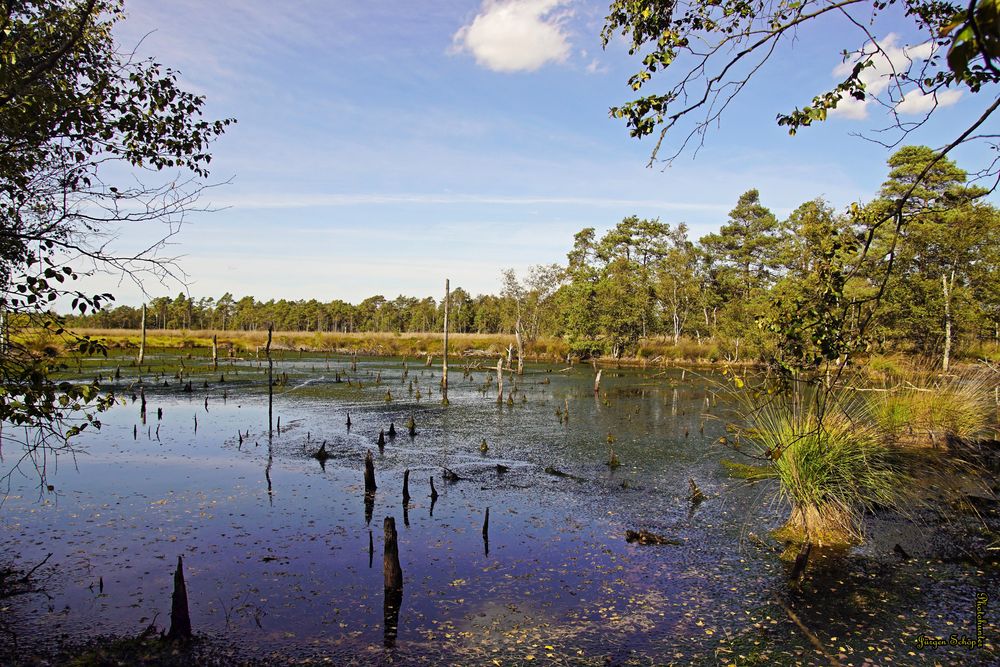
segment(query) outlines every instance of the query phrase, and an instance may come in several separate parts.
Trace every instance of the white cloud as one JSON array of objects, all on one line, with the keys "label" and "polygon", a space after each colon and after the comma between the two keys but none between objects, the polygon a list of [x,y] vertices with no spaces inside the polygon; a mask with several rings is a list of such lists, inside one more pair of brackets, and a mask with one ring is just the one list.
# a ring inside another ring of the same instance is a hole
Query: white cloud
[{"label": "white cloud", "polygon": [[602,74],[607,72],[608,68],[604,65],[595,57],[586,67],[587,74]]},{"label": "white cloud", "polygon": [[[861,101],[848,96],[842,97],[836,109],[831,111],[831,115],[854,120],[867,119],[870,105],[874,98],[886,92],[897,78],[908,73],[915,64],[929,58],[935,49],[931,41],[914,46],[897,46],[898,35],[890,32],[884,39],[866,44],[855,58],[840,64],[833,70],[834,76],[845,78],[859,61],[870,60],[872,65],[863,69],[858,79],[865,85],[866,99]],[[924,114],[935,106],[949,106],[957,102],[961,95],[961,91],[945,91],[938,95],[926,94],[914,88],[899,96],[899,90],[890,91],[889,102],[895,104],[895,110],[901,114]]]},{"label": "white cloud", "polygon": [[453,36],[453,49],[457,52],[467,51],[473,55],[477,63],[491,70],[500,72],[533,71],[550,62],[564,62],[570,53],[570,41],[563,24],[568,14],[555,11],[570,0],[484,0],[479,12],[470,23],[459,29]]},{"label": "white cloud", "polygon": [[901,114],[923,114],[929,112],[936,106],[946,107],[955,104],[960,98],[962,93],[958,90],[946,90],[933,94],[927,94],[915,89],[906,93],[895,109]]}]

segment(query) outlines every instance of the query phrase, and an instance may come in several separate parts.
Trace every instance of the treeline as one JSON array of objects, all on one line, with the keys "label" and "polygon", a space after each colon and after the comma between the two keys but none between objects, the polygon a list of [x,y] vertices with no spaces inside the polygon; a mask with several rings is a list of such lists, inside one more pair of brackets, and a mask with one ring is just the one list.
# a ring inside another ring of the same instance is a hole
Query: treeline
[{"label": "treeline", "polygon": [[[450,292],[450,330],[462,333],[519,334],[528,342],[543,336],[563,338],[577,355],[632,356],[643,338],[706,342],[731,360],[774,354],[776,346],[799,344],[789,332],[808,329],[836,299],[855,304],[838,325],[840,338],[864,327],[877,348],[931,355],[975,349],[982,341],[997,341],[1000,319],[1000,212],[982,200],[985,190],[969,183],[965,172],[927,147],[903,147],[889,159],[890,173],[877,200],[837,213],[821,198],[804,203],[782,221],[761,202],[757,189],[744,192],[718,231],[693,241],[686,226],[630,216],[599,238],[592,227],[577,232],[565,265],[536,266],[524,278],[506,270],[498,295],[471,295],[459,287]],[[355,305],[340,301],[258,301],[249,296],[237,300],[228,293],[217,299],[159,298],[148,303],[148,327],[176,329],[260,330],[272,322],[279,331],[424,332],[442,329],[444,299],[373,296]],[[78,327],[139,328],[142,309],[123,306],[69,319]],[[907,201],[896,221],[874,223],[901,198]],[[929,170],[917,188],[914,184],[923,170]],[[813,335],[812,346],[825,344]]]}]

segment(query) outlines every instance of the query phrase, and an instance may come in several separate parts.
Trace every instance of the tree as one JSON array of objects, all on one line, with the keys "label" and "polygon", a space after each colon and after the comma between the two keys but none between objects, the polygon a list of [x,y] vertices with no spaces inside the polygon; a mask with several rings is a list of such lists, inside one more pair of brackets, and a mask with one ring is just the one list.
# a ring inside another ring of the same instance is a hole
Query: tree
[{"label": "tree", "polygon": [[698,270],[698,252],[693,243],[688,240],[686,225],[682,223],[669,233],[670,245],[657,272],[656,292],[670,323],[674,345],[677,345],[689,316],[699,297]]},{"label": "tree", "polygon": [[[110,270],[138,279],[147,272],[160,277],[176,275],[176,266],[159,255],[160,243],[137,253],[116,254],[103,234],[110,223],[165,222],[164,238],[176,233],[184,213],[194,207],[211,159],[207,148],[232,120],[209,121],[202,119],[203,98],[179,89],[175,73],[150,60],[138,61],[120,51],[112,37],[112,26],[123,18],[121,0],[27,0],[3,3],[0,13],[0,286],[0,308],[13,327],[42,328],[83,353],[97,353],[101,348],[89,338],[73,336],[47,311],[49,304],[65,296],[80,313],[102,308],[113,298],[107,294],[92,295],[71,287],[85,262],[91,270]],[[96,413],[112,404],[111,396],[100,396],[100,386],[53,381],[50,374],[60,366],[52,355],[13,340],[0,361],[0,420],[23,427],[23,461],[32,460],[44,481],[46,453],[70,450],[70,438],[89,424],[99,425]],[[132,172],[117,185],[113,173]]]},{"label": "tree", "polygon": [[967,174],[949,159],[937,161],[929,171],[924,167],[936,157],[934,151],[924,146],[907,146],[894,153],[888,161],[891,171],[882,189],[882,196],[891,201],[910,189],[918,174],[926,171],[924,178],[912,192],[905,207],[907,224],[894,250],[898,267],[887,287],[886,309],[880,319],[894,338],[913,342],[917,350],[926,354],[940,353],[943,369],[947,372],[954,345],[961,334],[972,332],[985,313],[973,296],[983,290],[977,286],[991,283],[989,275],[996,272],[996,264],[991,263],[1000,244],[997,212],[993,207],[976,202],[985,190],[966,184]]}]

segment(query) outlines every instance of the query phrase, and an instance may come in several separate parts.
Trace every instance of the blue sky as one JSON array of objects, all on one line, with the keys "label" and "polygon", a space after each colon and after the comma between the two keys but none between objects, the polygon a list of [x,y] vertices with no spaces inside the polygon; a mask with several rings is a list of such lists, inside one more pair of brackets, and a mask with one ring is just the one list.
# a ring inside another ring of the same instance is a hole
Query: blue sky
[{"label": "blue sky", "polygon": [[[791,137],[774,123],[775,114],[806,102],[835,83],[840,50],[859,48],[867,41],[861,33],[831,24],[804,31],[783,47],[727,113],[696,156],[686,152],[669,167],[646,168],[650,144],[629,138],[623,124],[608,118],[608,107],[630,98],[626,79],[637,67],[620,40],[602,51],[599,35],[608,4],[583,0],[438,0],[418,3],[380,1],[128,0],[128,19],[117,29],[119,42],[180,71],[184,87],[206,96],[209,116],[239,119],[213,148],[213,187],[201,202],[221,210],[190,215],[166,253],[180,256],[191,294],[357,301],[372,294],[440,297],[445,277],[474,294],[498,291],[501,269],[563,261],[576,231],[591,226],[603,231],[630,214],[690,225],[694,237],[718,229],[741,192],[758,187],[764,204],[783,216],[805,200],[821,195],[838,207],[872,197],[885,175],[886,149],[851,135],[887,124],[884,111],[856,108]],[[909,142],[942,145],[982,104],[963,98],[949,101]],[[873,36],[895,46],[920,43],[903,19],[889,17],[873,27]],[[120,303],[140,303],[141,292],[118,276],[94,276],[87,288],[114,291]],[[162,231],[154,228],[122,229],[118,243],[127,248],[149,241]],[[184,286],[146,281],[148,295],[176,295]],[[956,154],[960,165],[976,166],[984,156]]]}]

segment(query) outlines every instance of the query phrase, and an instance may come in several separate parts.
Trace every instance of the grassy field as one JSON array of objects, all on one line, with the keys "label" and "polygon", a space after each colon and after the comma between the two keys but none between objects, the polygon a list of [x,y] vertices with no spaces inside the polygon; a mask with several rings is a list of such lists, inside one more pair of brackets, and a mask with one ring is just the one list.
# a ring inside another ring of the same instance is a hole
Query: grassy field
[{"label": "grassy field", "polygon": [[[280,350],[357,354],[369,356],[439,356],[442,352],[442,337],[440,333],[371,333],[293,332],[275,331],[273,335],[272,348]],[[218,336],[219,356],[227,356],[231,348],[234,355],[252,354],[266,344],[267,334],[261,331],[159,330],[147,331],[147,350],[206,349],[211,348],[213,335]],[[660,364],[675,361],[694,363],[711,363],[721,359],[717,345],[683,340],[676,346],[669,340],[649,339],[641,343],[636,357],[621,361],[642,364]],[[493,357],[506,356],[508,347],[516,344],[514,335],[451,333],[449,337],[449,354],[457,356],[476,356]],[[569,351],[569,344],[564,339],[548,337],[535,340],[526,345],[525,355],[528,360],[556,362],[565,360]],[[141,334],[140,330],[102,329],[77,329],[76,333],[102,340],[113,350],[138,349]],[[36,344],[59,347],[58,342],[38,340]]]}]

